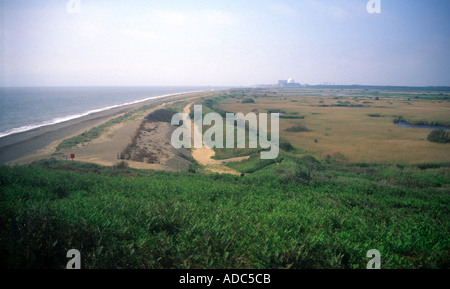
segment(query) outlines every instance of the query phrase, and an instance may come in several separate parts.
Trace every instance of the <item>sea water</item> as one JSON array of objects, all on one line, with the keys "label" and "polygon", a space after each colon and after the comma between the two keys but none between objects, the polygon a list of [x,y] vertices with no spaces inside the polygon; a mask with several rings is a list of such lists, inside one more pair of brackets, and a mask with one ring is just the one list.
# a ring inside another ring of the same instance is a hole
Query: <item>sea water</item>
[{"label": "sea water", "polygon": [[33,129],[74,119],[97,112],[106,110],[155,98],[161,98],[176,94],[187,92],[210,90],[212,87],[0,87],[0,138],[8,135]]}]

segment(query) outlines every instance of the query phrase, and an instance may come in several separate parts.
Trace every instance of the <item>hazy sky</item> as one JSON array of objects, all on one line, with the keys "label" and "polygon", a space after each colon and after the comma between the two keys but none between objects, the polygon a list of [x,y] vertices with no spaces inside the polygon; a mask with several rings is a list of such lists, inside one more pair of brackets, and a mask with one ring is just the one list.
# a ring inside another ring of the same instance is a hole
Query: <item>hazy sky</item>
[{"label": "hazy sky", "polygon": [[381,14],[369,14],[366,8],[367,0],[225,0],[179,0],[78,0],[81,4],[79,13],[73,13],[75,8],[67,9],[68,0],[1,0],[0,86],[132,85],[181,85],[244,86],[258,84],[275,84],[280,79],[294,78],[297,82],[311,84],[331,83],[336,84],[399,85],[421,86],[450,85],[450,0],[381,0]]}]

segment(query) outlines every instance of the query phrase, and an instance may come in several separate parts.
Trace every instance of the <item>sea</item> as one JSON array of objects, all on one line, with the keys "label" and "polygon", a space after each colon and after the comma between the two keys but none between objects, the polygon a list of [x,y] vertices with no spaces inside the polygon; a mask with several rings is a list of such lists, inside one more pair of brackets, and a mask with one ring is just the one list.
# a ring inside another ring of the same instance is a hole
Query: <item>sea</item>
[{"label": "sea", "polygon": [[161,98],[187,92],[196,92],[217,89],[221,88],[205,87],[161,87],[154,86],[150,87],[0,87],[0,138],[13,134],[30,130],[41,127],[59,123],[82,117],[90,114],[144,101],[152,99]]}]

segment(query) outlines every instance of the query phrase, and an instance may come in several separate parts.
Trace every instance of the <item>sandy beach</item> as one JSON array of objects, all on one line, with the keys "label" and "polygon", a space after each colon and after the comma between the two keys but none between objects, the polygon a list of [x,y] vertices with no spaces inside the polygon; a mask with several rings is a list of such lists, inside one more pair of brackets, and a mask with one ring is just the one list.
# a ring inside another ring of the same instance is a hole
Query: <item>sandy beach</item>
[{"label": "sandy beach", "polygon": [[[189,93],[179,94],[162,98],[153,99],[92,114],[65,122],[38,128],[28,131],[10,135],[0,139],[0,164],[14,165],[15,164],[26,164],[41,159],[50,158],[55,151],[56,146],[64,139],[80,134],[111,119],[150,104],[156,104],[178,99],[192,97],[197,97],[201,95],[200,91],[195,93]],[[110,165],[113,160],[117,162],[116,154],[119,149],[127,143],[135,132],[139,122],[134,121],[110,128],[110,138],[103,137],[99,140],[93,141],[92,146],[101,142],[103,151],[111,151],[114,157],[106,160],[100,159],[92,162],[106,165]],[[112,137],[112,131],[116,131],[115,137]],[[104,145],[109,143],[111,147]],[[77,158],[77,160],[82,160],[82,158]]]}]

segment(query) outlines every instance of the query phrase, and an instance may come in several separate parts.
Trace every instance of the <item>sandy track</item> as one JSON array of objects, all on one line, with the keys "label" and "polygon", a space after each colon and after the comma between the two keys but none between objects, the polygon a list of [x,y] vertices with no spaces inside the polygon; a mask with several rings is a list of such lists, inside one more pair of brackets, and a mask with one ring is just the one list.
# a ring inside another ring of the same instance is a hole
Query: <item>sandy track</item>
[{"label": "sandy track", "polygon": [[[230,162],[235,162],[245,160],[249,158],[248,156],[244,157],[240,157],[223,160],[216,160],[211,158],[215,156],[215,151],[203,143],[202,148],[192,148],[192,157],[200,164],[205,167],[206,170],[216,173],[223,174],[227,174],[240,175],[241,173],[235,170],[225,166],[224,164]],[[190,109],[193,103],[189,103],[184,109],[183,112],[189,115]],[[198,128],[193,122],[192,124],[194,132],[199,132],[200,128]]]}]

